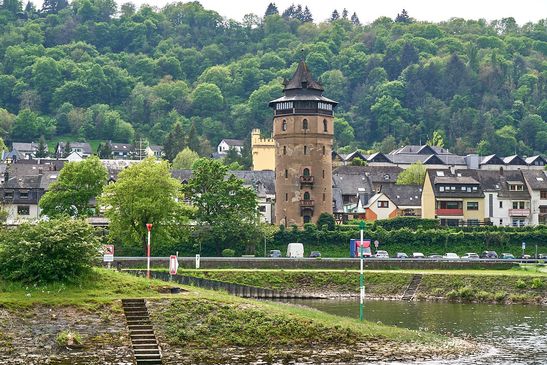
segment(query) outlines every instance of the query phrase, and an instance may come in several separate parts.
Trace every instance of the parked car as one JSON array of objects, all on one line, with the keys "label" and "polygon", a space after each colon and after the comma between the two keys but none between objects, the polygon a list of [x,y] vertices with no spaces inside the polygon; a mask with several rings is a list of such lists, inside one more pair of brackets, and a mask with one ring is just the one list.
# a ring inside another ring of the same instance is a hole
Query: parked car
[{"label": "parked car", "polygon": [[513,255],[509,253],[502,253],[500,258],[503,259],[515,259],[514,255]]},{"label": "parked car", "polygon": [[443,259],[460,259],[460,257],[455,253],[445,253],[445,256],[444,254]]},{"label": "parked car", "polygon": [[484,251],[480,256],[480,258],[487,259],[498,259],[498,256],[496,252],[494,251]]},{"label": "parked car", "polygon": [[270,250],[269,254],[268,256],[273,258],[277,258],[282,257],[281,251],[279,250]]},{"label": "parked car", "polygon": [[518,258],[522,259],[527,260],[532,258],[531,255],[525,254],[523,255],[522,255]]},{"label": "parked car", "polygon": [[478,259],[480,258],[478,254],[476,253],[467,253],[465,254],[460,258],[465,259]]},{"label": "parked car", "polygon": [[389,258],[389,255],[387,251],[383,250],[377,250],[375,256],[377,258]]},{"label": "parked car", "polygon": [[396,254],[395,257],[395,258],[404,259],[408,258],[408,255],[406,253],[402,253],[400,252]]},{"label": "parked car", "polygon": [[302,243],[289,243],[287,247],[287,257],[294,258],[303,258],[304,256],[304,247]]},{"label": "parked car", "polygon": [[424,254],[420,252],[415,252],[412,254],[412,258],[418,259],[419,258],[425,258]]},{"label": "parked car", "polygon": [[538,256],[534,258],[538,259],[545,260],[547,259],[547,254],[543,253],[541,253],[537,255]]},{"label": "parked car", "polygon": [[311,251],[310,255],[308,256],[311,258],[319,258],[321,257],[321,253],[318,251]]},{"label": "parked car", "polygon": [[430,254],[428,257],[428,258],[433,259],[442,259],[443,257],[442,255],[438,254],[437,254],[433,253],[435,254]]}]

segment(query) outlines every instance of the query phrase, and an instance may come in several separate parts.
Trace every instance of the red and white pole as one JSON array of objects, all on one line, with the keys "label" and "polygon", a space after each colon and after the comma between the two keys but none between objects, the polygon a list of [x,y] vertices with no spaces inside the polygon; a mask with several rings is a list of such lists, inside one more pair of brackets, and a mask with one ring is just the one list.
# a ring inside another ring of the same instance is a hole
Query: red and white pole
[{"label": "red and white pole", "polygon": [[146,225],[148,232],[147,254],[147,277],[149,280],[150,276],[150,261],[151,243],[151,234],[152,224],[146,224]]}]

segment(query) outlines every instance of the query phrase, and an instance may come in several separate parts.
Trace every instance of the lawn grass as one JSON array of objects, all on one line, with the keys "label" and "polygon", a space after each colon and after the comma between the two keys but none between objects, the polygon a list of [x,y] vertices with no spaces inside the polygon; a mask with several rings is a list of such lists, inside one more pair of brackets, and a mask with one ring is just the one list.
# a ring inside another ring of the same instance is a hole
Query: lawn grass
[{"label": "lawn grass", "polygon": [[122,298],[159,298],[163,296],[158,290],[168,284],[159,280],[147,280],[123,273],[105,269],[96,268],[90,275],[81,279],[78,283],[39,285],[26,285],[16,282],[8,282],[0,280],[0,305],[8,307],[24,307],[36,304],[53,305],[72,305],[84,307],[94,307],[109,303]]}]

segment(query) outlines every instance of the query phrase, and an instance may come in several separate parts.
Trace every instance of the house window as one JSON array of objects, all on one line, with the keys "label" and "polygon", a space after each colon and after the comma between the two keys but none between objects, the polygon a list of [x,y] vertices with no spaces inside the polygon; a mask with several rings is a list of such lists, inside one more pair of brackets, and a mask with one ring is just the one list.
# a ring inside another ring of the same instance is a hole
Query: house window
[{"label": "house window", "polygon": [[285,169],[285,178],[288,178],[288,169]]},{"label": "house window", "polygon": [[512,222],[512,226],[515,227],[521,227],[525,226],[525,220],[521,218],[513,218]]},{"label": "house window", "polygon": [[308,223],[312,222],[311,221],[311,217],[308,215],[304,215],[303,218],[305,224]]},{"label": "house window", "polygon": [[499,208],[503,208],[503,203],[501,200],[499,203]]},{"label": "house window", "polygon": [[262,205],[260,206],[259,207],[259,211],[262,212],[266,212],[266,206]]},{"label": "house window", "polygon": [[283,154],[286,155],[286,146],[283,146]]},{"label": "house window", "polygon": [[378,201],[377,206],[379,208],[389,208],[389,201]]},{"label": "house window", "polygon": [[17,210],[18,215],[25,216],[31,215],[30,214],[30,207],[28,206],[19,206],[18,205]]},{"label": "house window", "polygon": [[14,195],[13,191],[5,191],[4,194],[4,198],[7,199],[13,199],[13,193]]},{"label": "house window", "polygon": [[499,224],[500,226],[503,225],[503,219],[499,219]]},{"label": "house window", "polygon": [[323,128],[324,132],[328,132],[328,123],[326,119],[324,119],[323,122]]},{"label": "house window", "polygon": [[309,168],[304,168],[303,171],[303,176],[310,176],[310,172]]},{"label": "house window", "polygon": [[445,189],[444,186],[440,186],[439,189],[440,192],[444,192]]},{"label": "house window", "polygon": [[304,150],[302,151],[304,151],[304,155],[307,155],[307,146],[304,146]]},{"label": "house window", "polygon": [[19,192],[19,195],[20,199],[28,199],[29,197],[29,192],[27,191],[23,191]]},{"label": "house window", "polygon": [[512,203],[513,207],[513,209],[525,209],[525,202],[523,201],[516,201]]},{"label": "house window", "polygon": [[310,200],[310,194],[309,192],[305,192],[303,196],[303,199],[306,200]]},{"label": "house window", "polygon": [[479,203],[477,202],[467,202],[467,210],[478,210],[479,208]]},{"label": "house window", "polygon": [[302,128],[305,130],[309,129],[308,128],[308,120],[306,119],[303,120]]},{"label": "house window", "polygon": [[286,120],[283,120],[282,123],[282,131],[286,131],[287,129],[287,124]]},{"label": "house window", "polygon": [[541,191],[540,194],[540,198],[543,199],[547,199],[547,190],[545,191]]},{"label": "house window", "polygon": [[509,186],[511,191],[522,191],[524,190],[524,186],[520,184],[516,185],[518,184],[513,184]]}]

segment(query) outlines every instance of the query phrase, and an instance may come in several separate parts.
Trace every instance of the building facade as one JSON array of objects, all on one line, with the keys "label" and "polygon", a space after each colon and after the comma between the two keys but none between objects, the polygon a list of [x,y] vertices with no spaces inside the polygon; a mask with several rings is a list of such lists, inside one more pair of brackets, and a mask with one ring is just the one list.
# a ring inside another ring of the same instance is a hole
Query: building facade
[{"label": "building facade", "polygon": [[304,61],[301,60],[291,80],[284,83],[284,96],[268,103],[274,109],[273,126],[273,138],[275,142],[275,178],[276,200],[275,211],[276,223],[290,226],[294,224],[300,226],[306,223],[315,223],[322,212],[333,213],[332,185],[332,152],[334,129],[333,111],[338,103],[323,96],[323,87],[314,80]]},{"label": "building facade", "polygon": [[252,164],[252,170],[256,171],[267,170],[275,170],[275,141],[271,138],[262,138],[260,133],[260,129],[253,129],[251,135]]}]

